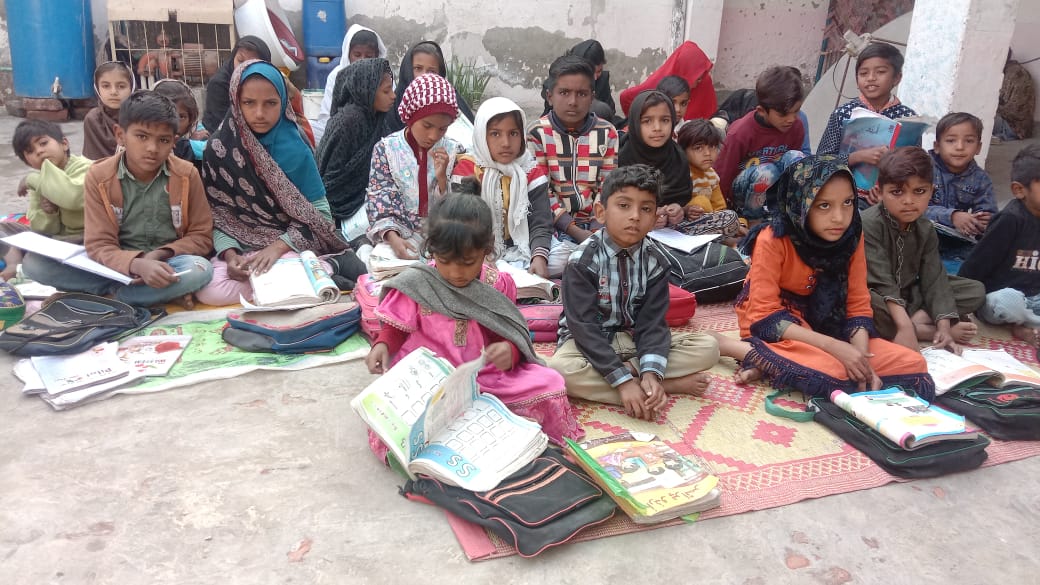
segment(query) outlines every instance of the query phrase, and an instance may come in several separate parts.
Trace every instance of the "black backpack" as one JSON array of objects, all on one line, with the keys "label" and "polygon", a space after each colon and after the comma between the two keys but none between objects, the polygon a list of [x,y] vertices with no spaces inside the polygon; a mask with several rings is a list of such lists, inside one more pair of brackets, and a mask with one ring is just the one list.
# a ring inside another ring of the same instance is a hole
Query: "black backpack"
[{"label": "black backpack", "polygon": [[699,304],[704,304],[733,300],[740,292],[749,269],[748,265],[736,250],[716,242],[710,242],[690,254],[664,245],[658,246],[668,260],[671,266],[670,279],[672,283],[694,294]]},{"label": "black backpack", "polygon": [[137,330],[163,316],[165,311],[154,313],[145,308],[132,306],[116,300],[84,293],[61,293],[48,298],[40,310],[0,333],[0,349],[19,356],[37,356],[71,354],[82,352],[97,344]]},{"label": "black backpack", "polygon": [[1012,387],[1001,389],[985,387],[952,390],[937,398],[935,403],[947,409],[962,415],[980,427],[992,437],[1004,440],[1040,440],[1040,389],[1029,387]]}]

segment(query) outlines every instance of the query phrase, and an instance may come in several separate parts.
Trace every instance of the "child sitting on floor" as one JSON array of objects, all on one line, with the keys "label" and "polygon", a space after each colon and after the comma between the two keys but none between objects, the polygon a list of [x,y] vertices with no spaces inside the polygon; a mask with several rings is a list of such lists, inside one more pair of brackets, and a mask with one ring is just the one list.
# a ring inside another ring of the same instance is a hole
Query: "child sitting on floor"
[{"label": "child sitting on floor", "polygon": [[979,281],[947,275],[939,255],[937,237],[930,221],[923,217],[933,189],[931,159],[922,148],[910,146],[890,151],[881,158],[877,185],[881,193],[881,203],[862,212],[863,230],[867,255],[867,280],[871,293],[874,321],[880,336],[915,350],[919,349],[919,340],[955,351],[975,336],[978,327],[966,317],[983,303],[986,291]]},{"label": "child sitting on floor", "polygon": [[789,165],[803,156],[799,149],[804,141],[805,129],[798,114],[805,95],[800,72],[792,67],[774,67],[762,73],[756,82],[757,107],[730,125],[727,136],[715,165],[723,194],[738,215],[751,221],[761,220],[766,214],[765,193]]},{"label": "child sitting on floor", "polygon": [[657,85],[656,89],[666,95],[673,103],[675,114],[675,130],[673,133],[673,139],[676,138],[676,133],[689,121],[684,119],[689,106],[691,91],[688,82],[681,77],[674,75],[670,75],[661,80]]},{"label": "child sitting on floor", "polygon": [[136,77],[128,66],[118,61],[111,61],[99,65],[94,72],[94,88],[100,102],[85,115],[83,125],[84,139],[82,152],[85,157],[91,160],[98,160],[115,155],[117,149],[117,141],[115,129],[119,122],[120,106],[136,88]]},{"label": "child sitting on floor", "polygon": [[850,170],[833,156],[809,156],[789,167],[773,187],[779,208],[769,222],[755,227],[744,242],[744,253],[751,255],[751,268],[735,307],[742,341],[719,335],[720,353],[736,359],[743,365],[736,380],[747,383],[765,375],[775,387],[799,390],[808,396],[828,397],[833,389],[851,391],[882,388],[882,384],[895,384],[914,389],[925,401],[933,399],[935,388],[921,353],[877,337],[873,322],[861,223]]},{"label": "child sitting on floor", "polygon": [[[987,173],[975,162],[974,157],[981,152],[983,124],[979,118],[969,113],[957,112],[942,116],[936,127],[936,137],[931,155],[934,166],[934,192],[928,206],[927,217],[934,222],[955,229],[967,239],[975,240],[985,233],[993,214],[997,213],[997,204],[991,179]],[[970,252],[971,244],[966,244],[961,240],[952,241],[941,237],[940,244],[945,255],[964,257]]]},{"label": "child sitting on floor", "polygon": [[212,247],[212,218],[202,182],[197,171],[191,164],[172,155],[178,123],[177,109],[170,100],[152,91],[137,91],[121,104],[116,135],[125,148],[122,153],[93,164],[86,175],[84,193],[85,247],[91,259],[134,279],[130,285],[122,285],[108,278],[75,268],[36,254],[27,254],[23,266],[26,277],[61,289],[102,295],[114,292],[117,299],[132,305],[151,306],[174,301],[188,308],[194,307],[192,294],[208,283],[212,276],[212,265],[203,257]]},{"label": "child sitting on floor", "polygon": [[[193,163],[201,175],[202,169],[202,158],[205,145],[205,140],[193,140],[193,136],[199,131],[199,112],[198,105],[189,86],[182,81],[172,78],[167,78],[160,81],[154,85],[153,90],[171,100],[177,108],[179,119],[179,124],[177,138],[173,153],[177,157]],[[208,135],[203,128],[201,131],[208,139]]]},{"label": "child sitting on floor", "polygon": [[552,233],[552,219],[548,198],[548,180],[544,168],[538,166],[526,147],[524,136],[526,117],[523,110],[511,100],[503,97],[493,97],[482,103],[476,114],[473,136],[474,153],[460,156],[453,172],[452,183],[460,182],[465,177],[474,176],[481,186],[480,195],[491,209],[495,242],[495,257],[545,278],[548,278],[548,258]]},{"label": "child sitting on floor", "polygon": [[719,355],[717,343],[710,335],[672,332],[664,321],[668,306],[669,263],[657,246],[645,238],[655,223],[660,190],[660,173],[642,164],[617,168],[605,179],[600,199],[595,204],[595,216],[606,227],[586,239],[572,254],[563,277],[562,293],[563,313],[560,320],[558,349],[548,364],[564,376],[569,396],[623,406],[629,416],[652,421],[668,401],[667,394],[703,394],[710,382],[710,376],[702,372],[717,363]]},{"label": "child sitting on floor", "polygon": [[562,273],[571,252],[600,227],[593,216],[593,203],[599,194],[604,177],[615,168],[618,145],[618,133],[610,122],[590,113],[593,98],[594,76],[593,66],[580,56],[568,55],[556,59],[549,68],[547,84],[547,100],[553,109],[538,120],[528,134],[527,140],[537,163],[549,177],[549,197],[555,230],[549,258],[549,274],[555,278]]},{"label": "child sitting on floor", "polygon": [[[958,275],[981,281],[987,293],[986,303],[978,312],[979,317],[991,322],[1005,322],[1011,324],[1013,335],[1035,346],[1040,345],[1040,335],[1036,329],[1040,313],[1040,145],[1032,144],[1022,149],[1013,160],[1011,171],[1011,191],[1015,198],[995,215],[989,228],[961,267]],[[1004,315],[1003,298],[1025,297],[1026,310]]]},{"label": "child sitting on floor", "polygon": [[720,187],[720,180],[712,165],[718,156],[723,137],[722,131],[709,121],[698,119],[687,122],[678,132],[678,145],[684,150],[689,163],[688,168],[692,184],[692,197],[684,209],[687,227],[681,231],[690,234],[719,233],[728,237],[746,235],[748,229],[738,221],[737,213],[728,208]]},{"label": "child sitting on floor", "polygon": [[[490,208],[480,198],[469,195],[452,194],[434,204],[426,225],[423,255],[433,259],[432,264],[417,263],[384,282],[376,314],[386,325],[374,341],[365,362],[370,373],[381,374],[417,347],[427,347],[456,366],[483,356],[487,362],[476,379],[482,391],[493,394],[515,413],[536,421],[554,442],[562,443],[564,438],[579,439],[584,433],[573,415],[560,375],[546,367],[534,351],[525,320],[515,305],[516,286],[511,277],[482,262],[495,249]],[[380,459],[385,460],[387,447],[370,431],[370,446]]]}]

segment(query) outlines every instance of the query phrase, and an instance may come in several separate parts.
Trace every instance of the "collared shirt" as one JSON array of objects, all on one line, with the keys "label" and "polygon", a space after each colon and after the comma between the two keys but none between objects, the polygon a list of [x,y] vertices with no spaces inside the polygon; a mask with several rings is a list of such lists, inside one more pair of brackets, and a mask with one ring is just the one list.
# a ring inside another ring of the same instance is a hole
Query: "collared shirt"
[{"label": "collared shirt", "polygon": [[583,242],[571,256],[564,273],[563,296],[564,312],[560,319],[559,341],[561,345],[571,338],[597,371],[614,387],[632,379],[631,373],[614,351],[611,344],[615,334],[620,331],[631,333],[635,341],[640,373],[654,372],[663,378],[671,342],[670,331],[664,320],[668,305],[668,282],[669,264],[656,245],[646,239],[628,248],[621,248],[609,236],[606,230],[601,230]]},{"label": "collared shirt", "polygon": [[124,205],[122,209],[114,209],[119,223],[119,242],[124,249],[137,250],[147,253],[179,238],[174,225],[173,213],[180,213],[179,209],[171,209],[168,190],[169,171],[165,160],[155,177],[148,183],[139,182],[125,166],[125,154],[120,156],[117,176],[122,188]]}]

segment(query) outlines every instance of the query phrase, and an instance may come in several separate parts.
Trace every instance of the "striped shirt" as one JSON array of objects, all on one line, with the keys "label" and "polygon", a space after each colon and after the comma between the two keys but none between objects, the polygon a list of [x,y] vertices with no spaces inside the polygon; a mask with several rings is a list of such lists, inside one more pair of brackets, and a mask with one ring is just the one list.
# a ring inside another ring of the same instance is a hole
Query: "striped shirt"
[{"label": "striped shirt", "polygon": [[617,246],[604,228],[587,239],[570,256],[561,287],[564,310],[560,320],[559,345],[573,338],[577,347],[613,388],[633,378],[630,371],[616,354],[611,344],[616,333],[622,331],[630,333],[635,341],[640,373],[653,372],[663,378],[671,342],[670,331],[664,319],[669,303],[668,285],[669,267],[668,261],[654,243],[646,239],[627,249]]}]

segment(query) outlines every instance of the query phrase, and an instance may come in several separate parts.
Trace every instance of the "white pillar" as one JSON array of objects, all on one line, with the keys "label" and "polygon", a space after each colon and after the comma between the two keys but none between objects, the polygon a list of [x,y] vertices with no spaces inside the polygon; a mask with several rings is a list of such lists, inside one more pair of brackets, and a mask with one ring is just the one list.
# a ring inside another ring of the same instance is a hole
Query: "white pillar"
[{"label": "white pillar", "polygon": [[[1002,70],[1014,28],[1019,0],[916,0],[914,7],[902,82],[897,91],[900,100],[923,116],[939,118],[950,112],[965,111],[978,116],[984,123],[983,147],[977,161],[984,164],[988,149],[1003,74]],[[930,148],[932,143],[926,136],[925,147]]]},{"label": "white pillar", "polygon": [[[673,21],[673,49],[686,40],[692,41],[699,46],[713,63],[717,59],[721,30],[724,4],[724,0],[684,0],[675,4],[676,17]],[[677,28],[674,23],[681,18],[682,26]]]}]

